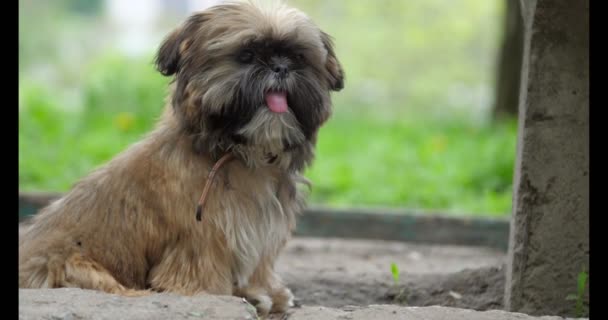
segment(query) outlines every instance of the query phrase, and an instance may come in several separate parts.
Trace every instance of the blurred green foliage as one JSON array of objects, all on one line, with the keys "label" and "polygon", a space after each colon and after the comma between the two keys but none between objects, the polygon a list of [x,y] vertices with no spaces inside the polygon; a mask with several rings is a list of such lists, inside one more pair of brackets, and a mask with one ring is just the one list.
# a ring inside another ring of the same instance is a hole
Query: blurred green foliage
[{"label": "blurred green foliage", "polygon": [[336,95],[336,105],[362,106],[362,109],[374,108],[381,112],[393,112],[386,105],[397,107],[399,111],[423,110],[427,113],[443,113],[447,109],[463,107],[467,109],[472,104],[490,104],[493,86],[495,58],[501,33],[500,24],[502,0],[421,0],[415,1],[393,0],[359,0],[337,1],[311,0],[290,0],[294,5],[308,13],[317,23],[333,37],[342,63],[346,71],[348,86],[344,93]]},{"label": "blurred green foliage", "polygon": [[[476,0],[440,1],[361,0],[325,1],[289,1],[303,9],[334,37],[339,55],[347,75],[346,89],[334,95],[335,115],[320,131],[316,162],[305,174],[314,182],[311,202],[335,206],[382,206],[439,209],[457,214],[481,214],[502,215],[509,214],[516,131],[515,120],[491,124],[472,104],[483,104],[483,91],[491,92],[494,55],[497,37],[498,1]],[[56,15],[61,23],[55,22],[41,11],[32,10],[20,14],[20,54],[19,127],[19,181],[21,190],[42,190],[65,191],[78,179],[139,139],[153,127],[163,108],[169,79],[161,77],[152,66],[153,55],[132,59],[107,50],[101,52],[87,51],[84,58],[71,54],[62,44],[94,46],[93,27],[85,28],[87,19],[58,10]],[[48,33],[39,32],[41,25]]]}]

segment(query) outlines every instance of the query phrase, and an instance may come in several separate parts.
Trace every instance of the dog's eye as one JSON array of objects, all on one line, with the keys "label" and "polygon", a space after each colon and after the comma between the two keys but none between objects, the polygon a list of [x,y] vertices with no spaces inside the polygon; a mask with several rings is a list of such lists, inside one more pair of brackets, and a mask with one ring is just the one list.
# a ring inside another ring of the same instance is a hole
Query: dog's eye
[{"label": "dog's eye", "polygon": [[238,56],[239,61],[243,63],[251,63],[254,57],[254,53],[250,50],[244,50],[240,52]]},{"label": "dog's eye", "polygon": [[299,62],[304,62],[305,60],[305,58],[304,54],[300,54],[302,53],[298,54],[297,53],[296,57]]}]

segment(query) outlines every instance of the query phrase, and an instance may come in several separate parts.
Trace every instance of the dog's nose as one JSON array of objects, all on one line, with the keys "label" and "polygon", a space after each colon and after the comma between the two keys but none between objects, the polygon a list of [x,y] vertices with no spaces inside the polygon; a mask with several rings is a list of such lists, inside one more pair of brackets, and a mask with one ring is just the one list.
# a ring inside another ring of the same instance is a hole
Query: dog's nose
[{"label": "dog's nose", "polygon": [[276,64],[274,65],[273,65],[272,69],[276,74],[282,78],[286,77],[289,71],[287,65],[283,64]]}]

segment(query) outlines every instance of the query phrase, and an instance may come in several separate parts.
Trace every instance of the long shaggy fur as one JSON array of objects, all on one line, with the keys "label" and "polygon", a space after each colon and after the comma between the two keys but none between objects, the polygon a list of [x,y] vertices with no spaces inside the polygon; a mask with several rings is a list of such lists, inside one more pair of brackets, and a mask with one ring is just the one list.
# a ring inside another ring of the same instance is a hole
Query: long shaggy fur
[{"label": "long shaggy fur", "polygon": [[[318,129],[329,117],[331,108],[330,91],[340,90],[343,85],[342,69],[335,55],[330,38],[299,11],[283,6],[265,8],[246,2],[229,2],[193,15],[165,39],[158,52],[157,67],[161,73],[174,78],[166,108],[156,128],[143,139],[77,183],[65,196],[46,207],[20,228],[19,253],[19,285],[23,288],[78,287],[131,296],[144,295],[154,291],[169,291],[188,295],[202,293],[244,296],[256,305],[261,314],[286,311],[294,297],[274,271],[274,262],[295,226],[296,216],[303,208],[307,181],[299,174],[311,162]],[[231,152],[237,157],[221,169],[213,182],[202,221],[197,223],[194,213],[211,167],[222,155]],[[284,113],[271,112],[263,98],[268,91],[285,91],[290,109]],[[277,73],[275,65],[287,66],[289,73]]]}]

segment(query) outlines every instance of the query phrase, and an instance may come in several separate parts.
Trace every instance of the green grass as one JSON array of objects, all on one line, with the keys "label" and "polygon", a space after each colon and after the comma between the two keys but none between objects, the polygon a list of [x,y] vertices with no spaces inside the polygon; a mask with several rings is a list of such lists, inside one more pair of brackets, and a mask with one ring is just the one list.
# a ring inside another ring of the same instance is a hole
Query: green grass
[{"label": "green grass", "polygon": [[[346,88],[334,96],[334,116],[320,131],[315,164],[304,173],[314,182],[310,202],[338,207],[362,206],[401,207],[442,211],[458,214],[505,215],[511,210],[511,189],[516,136],[516,122],[488,123],[476,108],[491,103],[492,73],[498,29],[500,1],[462,0],[446,5],[446,1],[352,0],[345,4],[317,0],[289,1],[303,9],[335,38],[336,48],[346,72]],[[161,77],[153,68],[151,55],[130,60],[106,49],[97,50],[100,17],[77,17],[69,13],[29,4],[20,11],[19,182],[21,190],[65,191],[81,177],[139,139],[152,128],[163,107],[168,79]]]},{"label": "green grass", "polygon": [[[458,116],[448,117],[417,116],[397,113],[393,118],[384,114],[375,116],[369,111],[352,112],[345,105],[338,105],[334,116],[320,131],[316,161],[306,174],[313,182],[312,202],[341,207],[352,206],[379,206],[439,209],[460,213],[501,215],[509,212],[516,129],[516,123],[481,124]],[[67,109],[60,95],[42,86],[31,83],[22,83],[19,125],[19,182],[21,190],[41,190],[66,191],[77,179],[142,137],[145,132],[151,129],[162,108],[167,80],[157,75],[150,65],[131,62],[119,57],[110,57],[94,63],[84,70],[87,78],[82,89],[84,103],[81,109]],[[383,110],[397,110],[397,107],[387,107]]]},{"label": "green grass", "polygon": [[509,213],[510,207],[516,127],[515,123],[503,123],[492,126],[475,124],[462,119],[446,120],[418,117],[414,119],[382,120],[366,117],[344,116],[333,119],[321,130],[316,161],[308,174],[314,183],[312,201],[344,207],[354,205],[407,207],[425,209],[441,209],[453,212],[496,214]]}]

